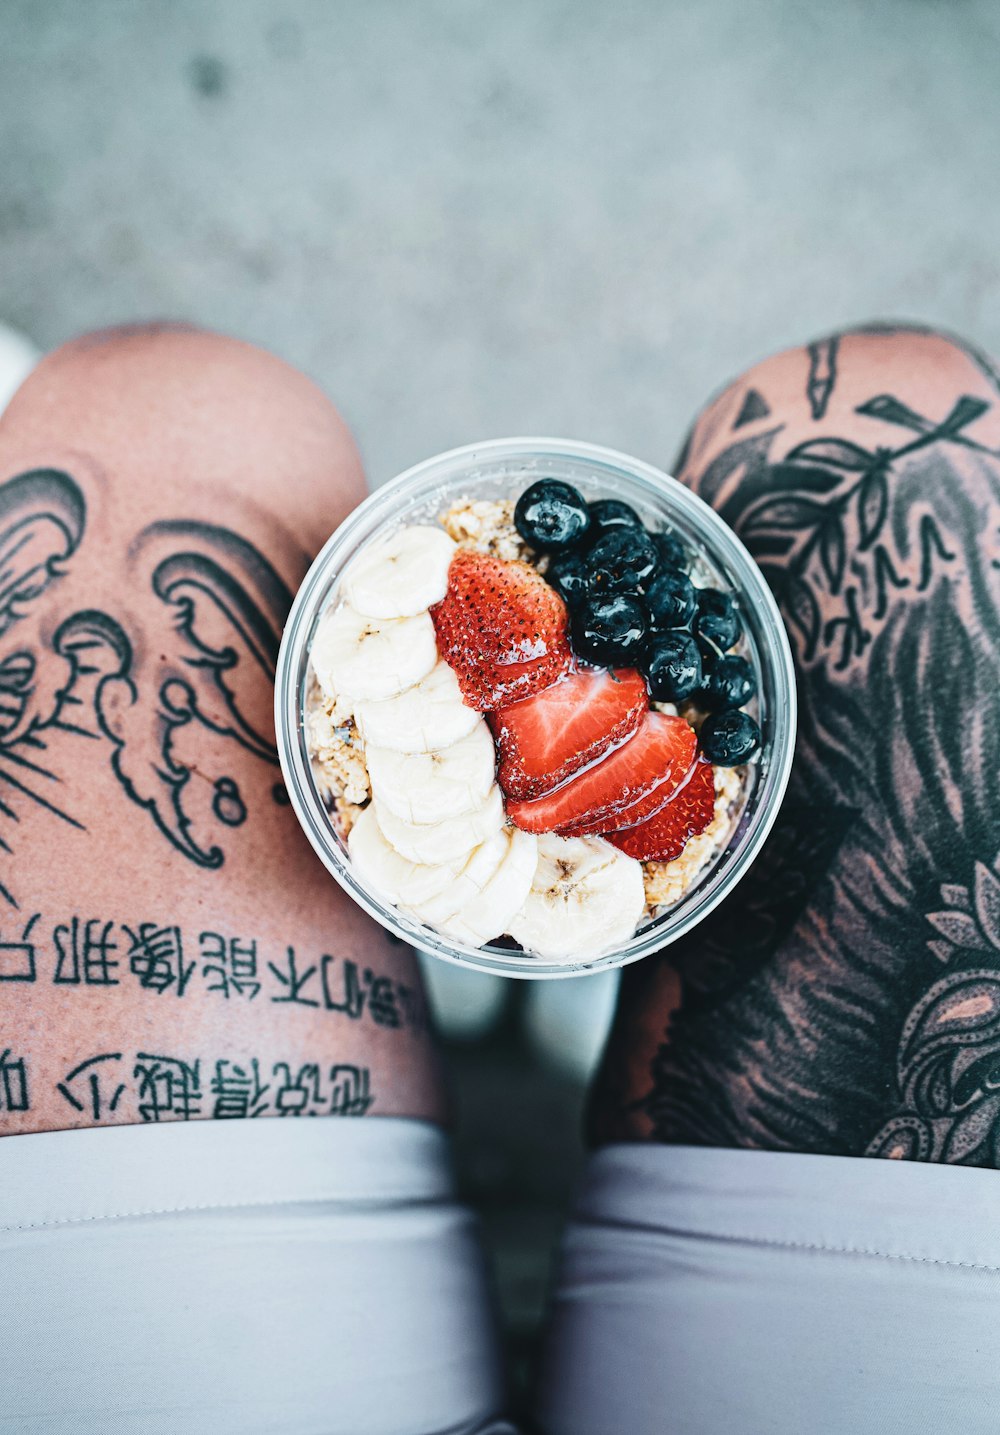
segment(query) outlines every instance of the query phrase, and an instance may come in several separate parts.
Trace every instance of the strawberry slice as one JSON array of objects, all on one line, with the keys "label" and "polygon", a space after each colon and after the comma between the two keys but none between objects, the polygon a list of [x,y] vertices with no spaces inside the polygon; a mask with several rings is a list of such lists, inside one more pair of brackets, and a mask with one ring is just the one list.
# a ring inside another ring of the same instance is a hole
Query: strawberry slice
[{"label": "strawberry slice", "polygon": [[563,836],[607,835],[614,831],[635,826],[658,812],[674,797],[693,774],[696,758],[694,757],[686,773],[676,782],[664,782],[653,788],[635,802],[610,815],[597,820],[588,819],[559,830]]},{"label": "strawberry slice", "polygon": [[505,560],[468,550],[459,550],[450,564],[446,596],[430,610],[441,655],[455,671],[464,701],[479,711],[496,710],[528,697],[551,685],[567,670],[572,659],[567,637],[567,612],[562,599],[537,571],[526,563]]},{"label": "strawberry slice", "polygon": [[704,831],[713,820],[715,799],[714,769],[710,763],[698,761],[690,779],[659,811],[636,826],[609,833],[608,840],[628,855],[641,860],[671,861],[682,854],[688,840]]},{"label": "strawberry slice", "polygon": [[636,670],[625,669],[614,672],[587,668],[563,676],[559,682],[530,698],[491,714],[488,719],[498,744],[500,758],[498,781],[507,798],[526,801],[548,792],[609,749],[630,737],[636,730],[649,706],[645,681]]},{"label": "strawberry slice", "polygon": [[688,771],[694,756],[696,741],[694,730],[681,718],[647,711],[637,732],[621,745],[548,794],[532,801],[507,803],[507,814],[515,825],[529,832],[563,831],[583,822],[598,825],[639,800],[653,789],[668,784],[676,788]]}]

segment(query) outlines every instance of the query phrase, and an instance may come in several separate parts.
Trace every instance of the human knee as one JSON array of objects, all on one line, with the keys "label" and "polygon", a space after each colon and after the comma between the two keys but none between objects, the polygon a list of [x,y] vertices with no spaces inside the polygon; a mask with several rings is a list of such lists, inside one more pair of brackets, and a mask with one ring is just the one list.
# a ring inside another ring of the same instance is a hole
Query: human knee
[{"label": "human knee", "polygon": [[51,448],[53,442],[96,457],[105,472],[130,477],[133,485],[149,481],[150,455],[155,453],[158,474],[168,469],[179,484],[208,482],[237,499],[274,510],[277,504],[311,549],[318,545],[365,493],[361,463],[349,430],[329,400],[309,379],[273,355],[240,341],[182,324],[160,323],[113,328],[81,336],[50,353],[18,392],[0,423],[6,450]]},{"label": "human knee", "polygon": [[[975,345],[930,328],[904,324],[875,323],[846,329],[779,352],[746,370],[705,407],[695,423],[678,464],[679,475],[698,488],[708,464],[729,450],[728,467],[736,479],[753,474],[764,446],[772,453],[794,453],[804,444],[836,439],[892,451],[920,439],[926,448],[929,435],[989,450],[1000,447],[1000,367]],[[713,503],[722,484],[717,470],[704,495]]]}]

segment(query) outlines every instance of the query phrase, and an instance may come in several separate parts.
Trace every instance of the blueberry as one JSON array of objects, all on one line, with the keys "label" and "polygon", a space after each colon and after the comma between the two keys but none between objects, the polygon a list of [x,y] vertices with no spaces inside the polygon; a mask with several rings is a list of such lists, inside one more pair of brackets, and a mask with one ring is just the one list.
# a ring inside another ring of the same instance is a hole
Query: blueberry
[{"label": "blueberry", "polygon": [[584,600],[573,614],[571,622],[571,637],[574,650],[581,658],[600,665],[634,665],[643,646],[649,626],[647,610],[639,598],[629,595],[591,595]]},{"label": "blueberry", "polygon": [[704,686],[703,695],[704,706],[711,711],[721,711],[740,708],[749,701],[756,691],[756,682],[751,664],[739,656],[728,655],[720,658],[713,665]]},{"label": "blueberry", "polygon": [[604,533],[617,528],[642,528],[642,521],[634,509],[625,502],[615,499],[607,499],[594,502],[589,505],[591,520],[591,538],[599,537]]},{"label": "blueberry", "polygon": [[660,556],[660,568],[667,569],[687,570],[690,565],[688,556],[681,541],[673,531],[666,530],[661,532],[654,533],[652,537]]},{"label": "blueberry", "polygon": [[588,559],[591,575],[590,582],[591,592],[604,595],[633,591],[642,585],[656,570],[658,556],[652,541],[642,529],[616,528],[601,536],[589,551]]},{"label": "blueberry", "polygon": [[682,631],[653,632],[647,644],[645,659],[642,670],[647,678],[652,698],[657,701],[680,702],[691,696],[701,685],[703,676],[701,658],[697,645],[689,635]]},{"label": "blueberry", "polygon": [[521,495],[516,504],[514,518],[516,528],[526,543],[540,552],[553,552],[568,548],[581,541],[589,531],[591,520],[587,504],[578,490],[566,483],[551,479],[542,479],[529,486]]},{"label": "blueberry", "polygon": [[727,593],[714,589],[704,589],[697,592],[698,612],[694,621],[694,632],[704,657],[710,659],[720,656],[733,646],[741,632],[741,626],[734,602]]},{"label": "blueberry", "polygon": [[712,763],[721,766],[736,766],[746,762],[761,746],[761,734],[758,725],[747,713],[740,711],[729,711],[708,716],[700,728],[699,741],[702,753]]},{"label": "blueberry", "polygon": [[574,606],[587,594],[589,584],[590,572],[586,556],[578,551],[569,551],[555,555],[551,560],[545,575],[546,579],[559,593],[569,606]]},{"label": "blueberry", "polygon": [[654,627],[665,629],[685,628],[689,626],[697,608],[696,592],[689,578],[684,574],[674,571],[667,571],[656,575],[647,590],[646,597]]}]

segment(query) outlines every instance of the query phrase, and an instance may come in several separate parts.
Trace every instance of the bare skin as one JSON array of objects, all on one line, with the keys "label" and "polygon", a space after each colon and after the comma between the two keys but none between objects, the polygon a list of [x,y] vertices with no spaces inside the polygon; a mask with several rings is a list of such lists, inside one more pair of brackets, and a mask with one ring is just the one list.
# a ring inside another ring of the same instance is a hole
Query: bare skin
[{"label": "bare skin", "polygon": [[365,492],[360,460],[337,412],[307,380],[268,355],[229,340],[182,328],[147,328],[88,336],[45,359],[0,423],[0,1134],[214,1116],[383,1113],[440,1119],[442,1092],[413,956],[366,917],[328,877],[299,831],[277,769],[272,713],[274,659],[289,600],[315,551]]},{"label": "bare skin", "polygon": [[1000,1159],[1000,377],[991,361],[959,342],[914,327],[874,326],[785,352],[753,368],[714,400],[699,417],[679,463],[679,476],[722,512],[761,562],[782,606],[798,664],[801,728],[791,788],[774,835],[738,893],[701,927],[656,959],[630,969],[592,1111],[594,1137],[889,1157],[996,1166]]}]

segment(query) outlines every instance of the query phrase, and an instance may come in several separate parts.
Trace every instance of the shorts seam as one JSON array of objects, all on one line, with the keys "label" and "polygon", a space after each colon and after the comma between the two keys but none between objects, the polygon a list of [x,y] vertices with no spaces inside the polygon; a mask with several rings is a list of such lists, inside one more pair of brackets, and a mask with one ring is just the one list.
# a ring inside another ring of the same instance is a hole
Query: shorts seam
[{"label": "shorts seam", "polygon": [[365,1196],[346,1198],[333,1194],[317,1194],[303,1197],[262,1198],[255,1200],[212,1202],[109,1212],[84,1216],[57,1218],[49,1220],[0,1226],[0,1235],[65,1226],[197,1212],[237,1210],[258,1208],[296,1206],[334,1202],[344,1209],[377,1207],[381,1210],[400,1206],[417,1207],[441,1203],[438,1198],[384,1198]]},{"label": "shorts seam", "polygon": [[778,1240],[766,1237],[733,1234],[722,1232],[698,1231],[630,1223],[625,1225],[610,1220],[597,1222],[590,1217],[585,1224],[597,1224],[607,1228],[639,1230],[683,1239],[714,1240],[721,1243],[827,1254],[863,1257],[933,1265],[948,1268],[973,1270],[1000,1275],[1000,1266],[971,1261],[959,1261],[905,1252],[884,1251],[873,1248],[834,1245],[814,1242]]}]

